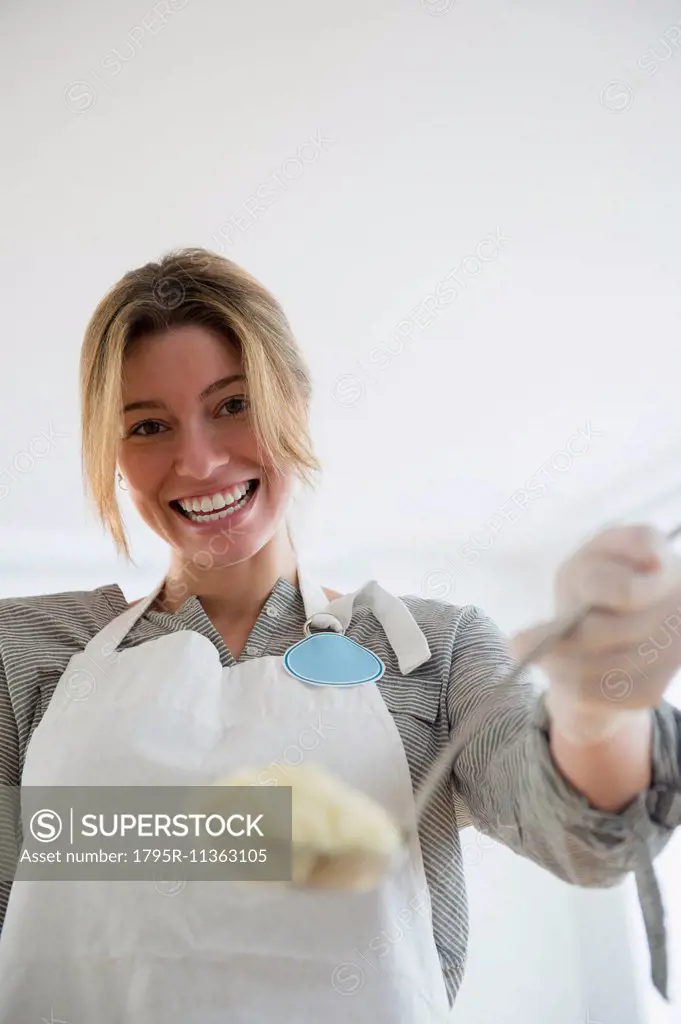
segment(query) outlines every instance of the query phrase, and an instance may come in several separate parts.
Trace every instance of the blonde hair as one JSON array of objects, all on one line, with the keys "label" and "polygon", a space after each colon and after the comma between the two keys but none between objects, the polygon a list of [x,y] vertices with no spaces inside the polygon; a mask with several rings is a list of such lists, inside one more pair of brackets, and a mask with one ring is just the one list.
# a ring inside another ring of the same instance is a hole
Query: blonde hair
[{"label": "blonde hair", "polygon": [[202,248],[187,248],[166,254],[159,263],[148,263],[125,274],[99,303],[87,327],[81,352],[80,373],[83,472],[86,490],[105,529],[111,534],[118,550],[130,559],[130,553],[116,494],[116,463],[121,431],[123,369],[126,352],[134,342],[178,325],[194,324],[205,327],[235,345],[240,352],[249,389],[253,430],[264,457],[277,470],[292,469],[303,482],[310,483],[314,472],[320,468],[311,446],[307,422],[311,390],[310,376],[285,315],[275,298],[245,270],[223,257]]}]

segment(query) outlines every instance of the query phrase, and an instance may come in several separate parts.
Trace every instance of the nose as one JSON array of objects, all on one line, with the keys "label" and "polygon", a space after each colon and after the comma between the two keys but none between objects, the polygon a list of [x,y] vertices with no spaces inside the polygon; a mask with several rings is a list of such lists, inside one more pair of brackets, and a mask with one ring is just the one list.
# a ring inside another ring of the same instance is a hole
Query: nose
[{"label": "nose", "polygon": [[174,468],[177,475],[197,482],[211,477],[216,471],[229,463],[231,456],[225,445],[224,435],[219,440],[205,422],[194,422],[184,426],[178,433],[175,455]]}]

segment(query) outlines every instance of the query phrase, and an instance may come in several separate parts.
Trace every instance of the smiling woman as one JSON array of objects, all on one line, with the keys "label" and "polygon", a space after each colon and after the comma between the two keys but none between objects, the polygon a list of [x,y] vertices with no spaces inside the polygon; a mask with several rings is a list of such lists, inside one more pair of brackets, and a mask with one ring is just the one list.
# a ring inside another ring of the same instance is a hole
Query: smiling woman
[{"label": "smiling woman", "polygon": [[[663,537],[644,527],[606,531],[565,563],[557,577],[557,611],[561,615],[583,601],[597,609],[550,654],[548,694],[538,693],[527,672],[505,687],[498,685],[515,663],[508,640],[479,608],[390,594],[373,580],[345,596],[320,587],[299,559],[288,530],[287,513],[297,481],[311,483],[318,468],[308,430],[310,376],[278,301],[245,271],[215,253],[189,248],[129,272],[103,297],[86,330],[81,363],[83,473],[96,510],[121,552],[129,550],[114,483],[119,473],[140,516],[169,549],[168,571],[153,592],[130,605],[118,586],[0,601],[0,788],[32,787],[104,787],[108,795],[136,787],[197,787],[246,777],[271,786],[305,761],[292,818],[325,859],[369,827],[356,816],[360,806],[382,811],[372,821],[400,823],[409,839],[395,864],[382,863],[366,892],[354,892],[355,857],[320,890],[265,888],[255,897],[227,883],[225,876],[192,885],[173,882],[175,899],[162,899],[153,873],[110,884],[112,875],[72,879],[0,873],[0,1024],[56,1018],[112,1024],[211,1024],[215,1021],[346,1024],[433,1024],[446,1018],[462,983],[469,926],[460,831],[466,822],[570,883],[609,887],[631,871],[637,874],[659,989],[667,984],[652,863],[678,823],[680,716],[662,695],[681,661],[681,639],[673,637],[652,666],[643,657],[643,642],[681,602],[681,564]],[[0,869],[31,839],[14,807],[0,800]],[[425,812],[414,794],[453,738],[462,746],[454,769],[438,775]],[[625,661],[644,668],[643,678],[614,705],[608,681]],[[409,926],[391,943],[376,940],[395,933],[396,921]],[[532,629],[515,640],[533,646]],[[140,845],[162,847],[162,835]]]},{"label": "smiling woman", "polygon": [[[84,471],[97,509],[122,552],[128,550],[113,487],[113,471],[117,458],[134,494],[139,496],[143,518],[163,511],[166,524],[169,502],[191,498],[193,512],[215,510],[212,498],[226,488],[276,478],[291,469],[306,481],[319,466],[311,448],[307,427],[307,410],[310,394],[309,374],[293,340],[289,323],[275,299],[245,271],[223,258],[198,249],[166,258],[162,266],[150,264],[126,275],[101,302],[88,325],[81,360]],[[198,479],[207,482],[200,495],[186,492],[187,483]],[[157,493],[147,484],[140,485],[142,477],[153,477]],[[274,502],[282,498],[272,483]]]}]

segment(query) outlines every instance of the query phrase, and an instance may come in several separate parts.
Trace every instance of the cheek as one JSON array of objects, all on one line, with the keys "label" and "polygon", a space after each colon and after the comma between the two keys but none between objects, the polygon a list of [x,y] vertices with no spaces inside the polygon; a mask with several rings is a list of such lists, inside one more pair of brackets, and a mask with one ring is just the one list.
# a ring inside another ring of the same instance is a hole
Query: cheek
[{"label": "cheek", "polygon": [[279,508],[286,506],[295,494],[297,481],[295,477],[291,475],[280,475],[271,475],[269,482],[269,490],[271,498],[271,503]]},{"label": "cheek", "polygon": [[162,453],[140,448],[135,451],[131,445],[129,449],[122,448],[119,454],[119,466],[132,497],[142,501],[156,496],[167,471],[167,459],[163,458]]}]

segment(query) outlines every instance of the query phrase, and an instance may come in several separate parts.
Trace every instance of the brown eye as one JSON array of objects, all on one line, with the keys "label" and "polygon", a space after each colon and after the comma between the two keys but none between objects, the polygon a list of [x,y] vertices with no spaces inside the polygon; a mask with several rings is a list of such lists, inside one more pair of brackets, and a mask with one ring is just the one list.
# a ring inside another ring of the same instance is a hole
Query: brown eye
[{"label": "brown eye", "polygon": [[240,415],[247,411],[248,405],[248,400],[245,396],[242,395],[238,396],[233,396],[227,399],[220,407],[220,414],[225,413],[230,416]]},{"label": "brown eye", "polygon": [[141,436],[139,437],[154,436],[165,429],[162,424],[157,421],[147,420],[135,425],[129,432],[127,436]]}]

